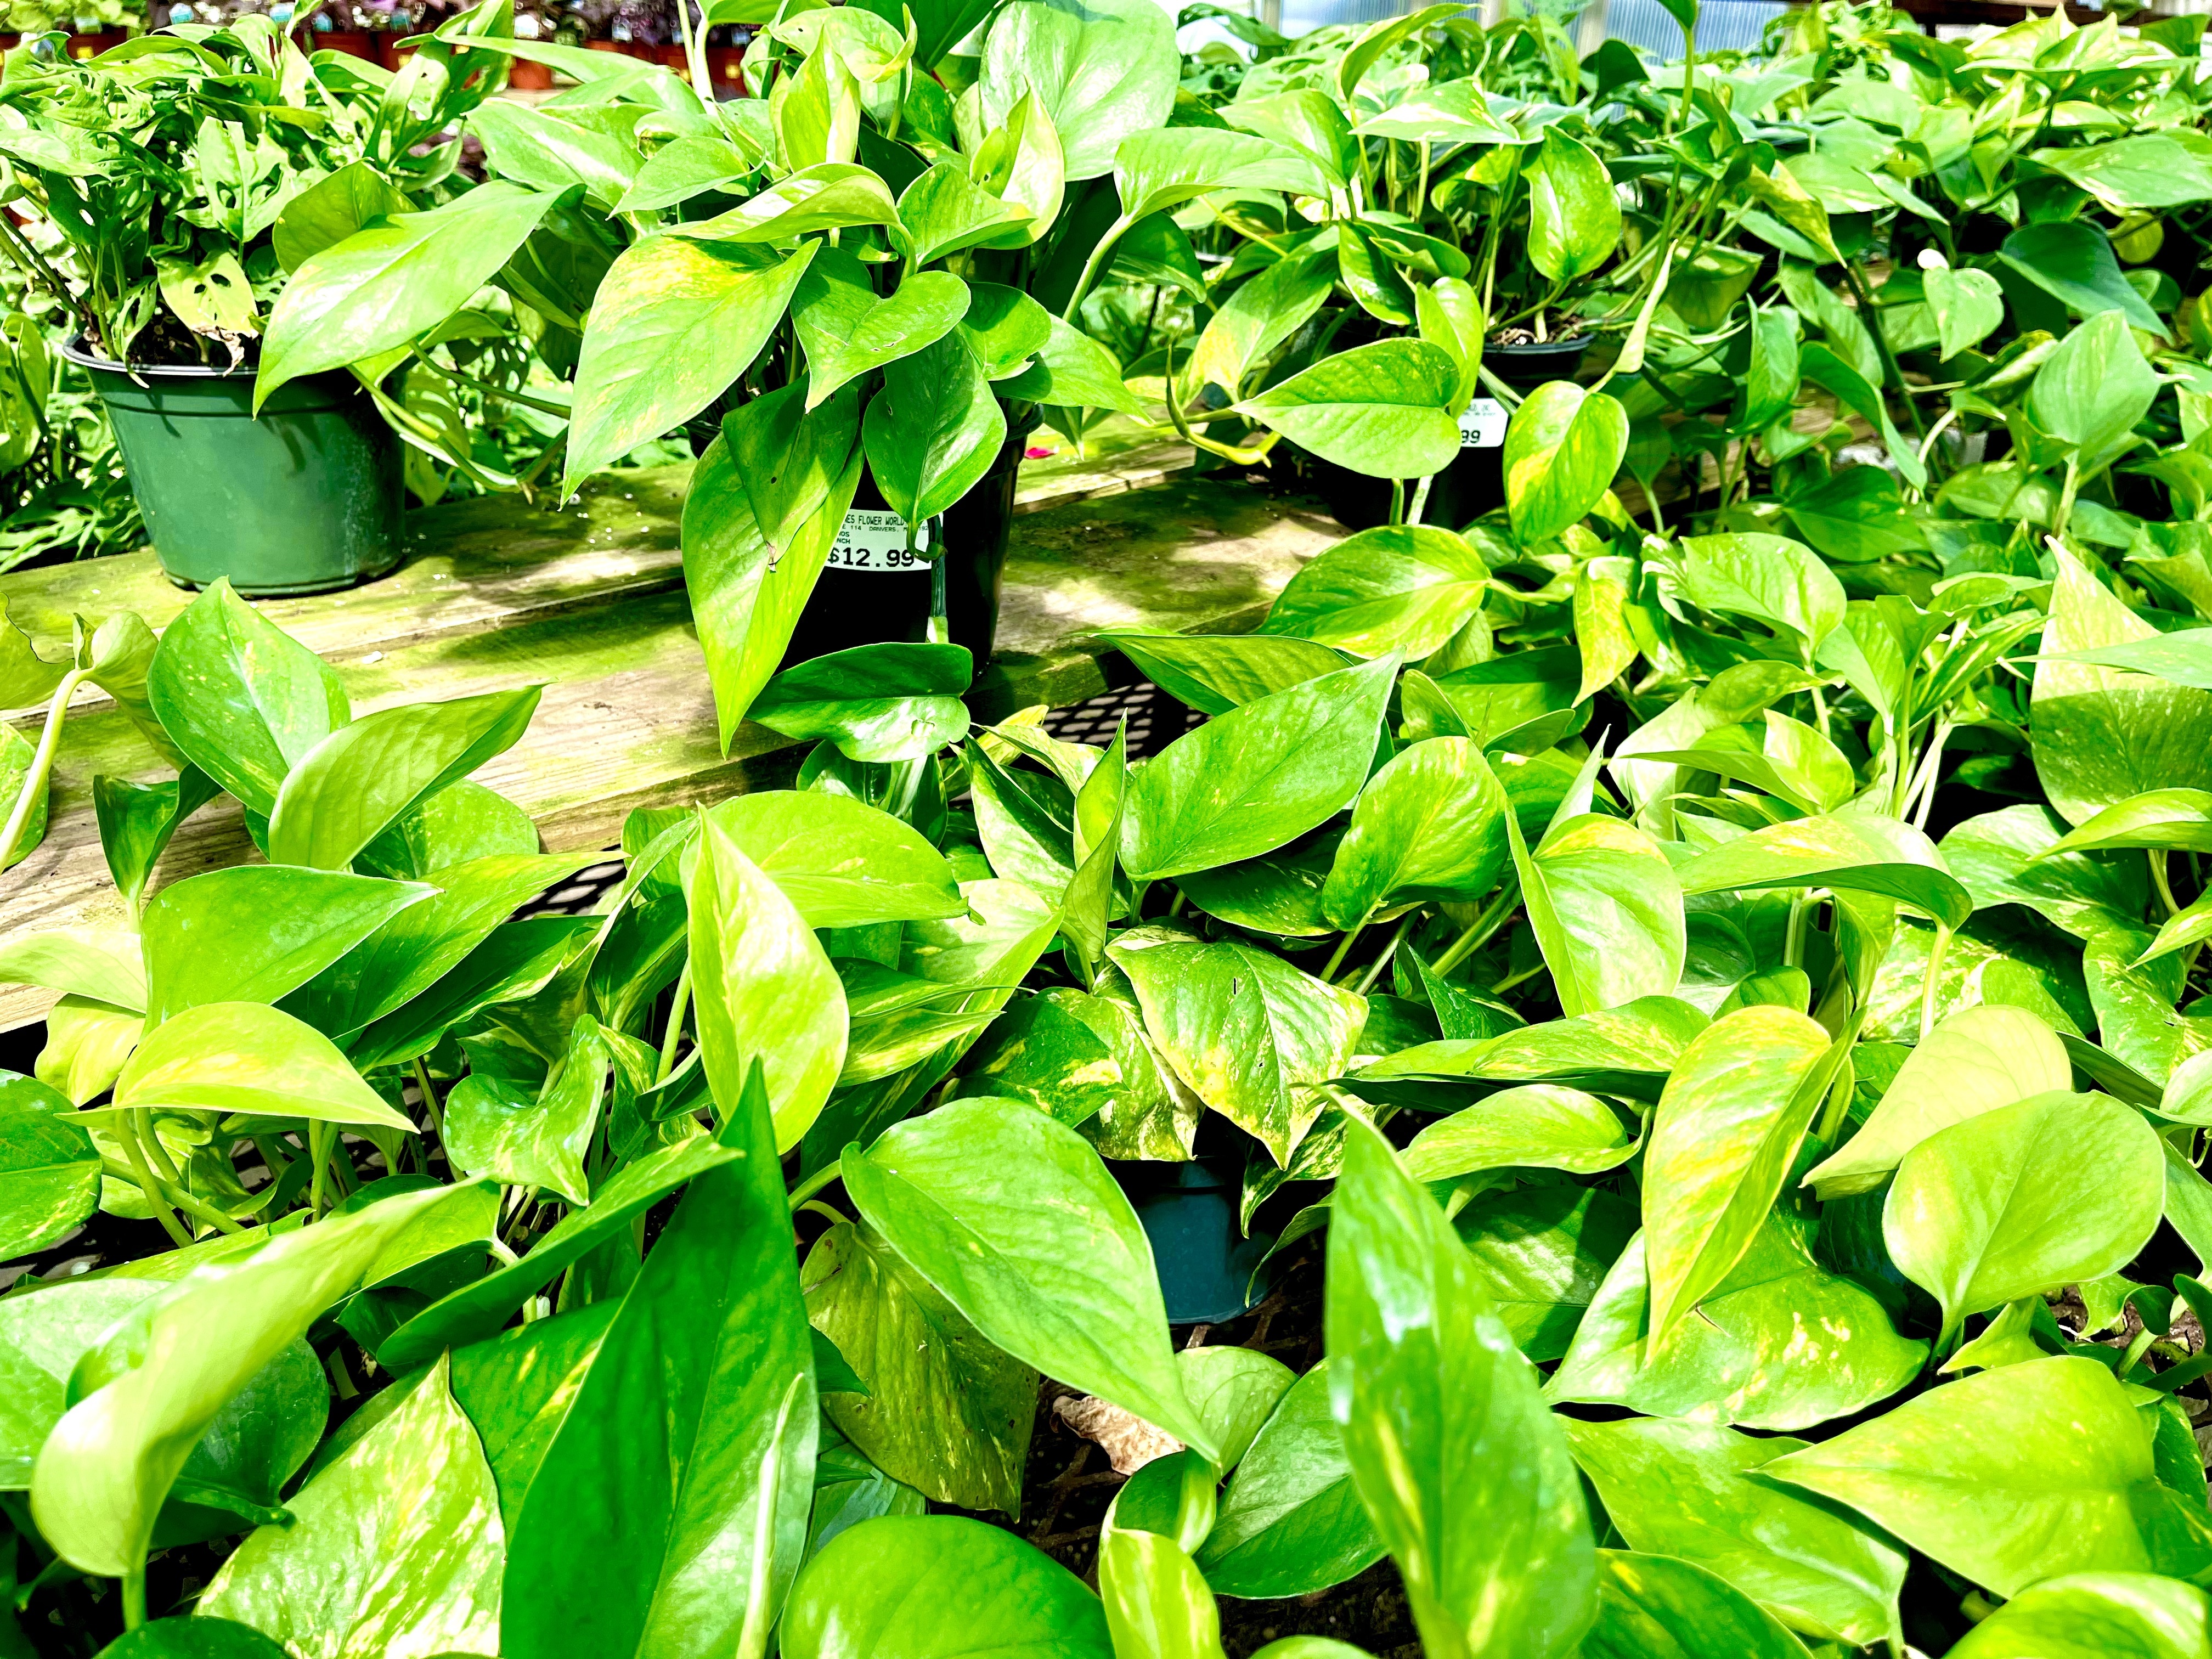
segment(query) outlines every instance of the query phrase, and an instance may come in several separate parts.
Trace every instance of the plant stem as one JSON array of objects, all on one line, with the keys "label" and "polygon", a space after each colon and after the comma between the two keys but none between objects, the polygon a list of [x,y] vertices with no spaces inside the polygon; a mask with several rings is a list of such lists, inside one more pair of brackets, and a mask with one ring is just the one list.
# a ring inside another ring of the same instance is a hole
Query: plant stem
[{"label": "plant stem", "polygon": [[118,1122],[119,1133],[135,1181],[154,1216],[179,1248],[187,1247],[194,1241],[170,1206],[162,1200],[161,1184],[149,1165],[142,1134],[141,1119],[151,1115],[142,1108],[122,1114]]},{"label": "plant stem", "polygon": [[1951,929],[1939,922],[1924,973],[1918,1042],[1926,1043],[1935,1023],[1938,985],[1951,936]]},{"label": "plant stem", "polygon": [[418,1055],[412,1063],[413,1074],[432,1133],[435,1133],[442,1144],[442,1117],[434,1087],[424,1059]]},{"label": "plant stem", "polygon": [[[50,702],[40,740],[4,828],[0,830],[0,870],[12,864],[37,803],[43,799],[70,700],[85,676],[85,670],[73,669],[63,676]],[[5,210],[0,210],[0,221],[6,218]]]},{"label": "plant stem", "polygon": [[1063,320],[1072,324],[1081,305],[1118,241],[1133,222],[1125,213],[1115,221],[1089,256],[1061,315]]},{"label": "plant stem", "polygon": [[1444,977],[1493,935],[1519,905],[1518,882],[1509,880],[1489,906],[1476,917],[1431,967],[1431,970],[1439,979]]},{"label": "plant stem", "polygon": [[2147,848],[2146,852],[2153,883],[2168,916],[2178,914],[2182,907],[2178,902],[2171,888],[2167,867],[2168,850],[2164,848]]},{"label": "plant stem", "polygon": [[841,1162],[834,1160],[804,1178],[789,1192],[788,1200],[790,1208],[795,1213],[803,1204],[840,1178],[842,1170]]},{"label": "plant stem", "polygon": [[145,1564],[142,1558],[122,1579],[122,1607],[125,1631],[136,1630],[146,1622],[146,1601]]},{"label": "plant stem", "polygon": [[308,1127],[310,1158],[312,1161],[312,1170],[309,1206],[311,1219],[319,1218],[323,1212],[326,1194],[326,1179],[330,1166],[333,1125],[321,1120],[311,1120]]},{"label": "plant stem", "polygon": [[1343,935],[1322,971],[1320,977],[1324,981],[1332,981],[1351,949],[1367,926],[1367,916],[1364,915],[1359,922]]},{"label": "plant stem", "polygon": [[688,957],[675,987],[655,1078],[656,1085],[666,1080],[675,1070],[676,1055],[690,1003],[691,990],[691,965]]},{"label": "plant stem", "polygon": [[1407,935],[1416,913],[1407,915],[1387,944],[1375,957],[1354,988],[1358,994],[1365,995],[1379,977],[1383,968],[1392,961],[1399,946]]},{"label": "plant stem", "polygon": [[[163,1196],[173,1206],[226,1232],[241,1233],[245,1229],[231,1218],[180,1188],[164,1182],[159,1182]],[[111,1158],[103,1158],[104,1173],[115,1180],[137,1182],[136,1171],[127,1164]]]}]

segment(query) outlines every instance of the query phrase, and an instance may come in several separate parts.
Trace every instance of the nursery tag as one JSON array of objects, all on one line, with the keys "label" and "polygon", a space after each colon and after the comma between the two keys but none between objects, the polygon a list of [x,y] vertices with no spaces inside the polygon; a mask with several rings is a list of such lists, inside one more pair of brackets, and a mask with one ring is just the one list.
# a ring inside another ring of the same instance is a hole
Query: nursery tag
[{"label": "nursery tag", "polygon": [[1462,448],[1492,448],[1503,447],[1509,422],[1509,413],[1498,401],[1486,398],[1476,398],[1459,418]]},{"label": "nursery tag", "polygon": [[929,542],[929,526],[926,522],[916,533],[915,551],[908,551],[906,523],[896,513],[884,510],[849,509],[825,562],[825,568],[866,572],[909,573],[923,570],[929,562],[923,552]]}]

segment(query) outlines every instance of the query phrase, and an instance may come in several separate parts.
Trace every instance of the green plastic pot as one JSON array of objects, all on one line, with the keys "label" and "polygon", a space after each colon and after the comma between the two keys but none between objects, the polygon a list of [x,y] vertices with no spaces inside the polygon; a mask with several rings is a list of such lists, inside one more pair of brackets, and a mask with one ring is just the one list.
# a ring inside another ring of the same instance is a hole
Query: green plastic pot
[{"label": "green plastic pot", "polygon": [[1239,1221],[1243,1156],[1203,1156],[1181,1163],[1113,1161],[1109,1165],[1129,1200],[1152,1249],[1169,1324],[1221,1323],[1243,1315],[1255,1302],[1253,1278],[1273,1242],[1267,1237],[1245,1237]]},{"label": "green plastic pot", "polygon": [[70,344],[63,354],[85,369],[107,410],[137,502],[164,574],[179,586],[198,589],[226,577],[242,596],[302,595],[343,588],[390,572],[402,559],[403,470],[400,442],[350,374],[333,373],[289,382],[269,398],[257,420],[252,411],[254,371],[198,367],[121,367]]}]

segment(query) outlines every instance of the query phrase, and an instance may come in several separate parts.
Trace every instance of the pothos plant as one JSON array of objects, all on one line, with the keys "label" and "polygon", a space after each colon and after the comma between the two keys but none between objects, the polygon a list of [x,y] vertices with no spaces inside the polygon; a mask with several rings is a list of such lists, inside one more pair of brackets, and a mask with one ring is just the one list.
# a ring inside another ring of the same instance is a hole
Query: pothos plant
[{"label": "pothos plant", "polygon": [[[88,621],[79,662],[189,763],[171,785],[102,784],[102,830],[137,931],[15,940],[0,968],[67,994],[39,1073],[0,1094],[0,1214],[15,1252],[46,1248],[104,1209],[173,1228],[175,1246],[0,1297],[0,1363],[21,1382],[3,1465],[31,1630],[293,1651],[951,1653],[1024,1645],[1099,1659],[1221,1652],[1217,1597],[1304,1596],[1394,1558],[1425,1651],[1536,1655],[2201,1652],[2212,1555],[2203,1455],[2212,1193],[2199,1169],[2212,1032],[2201,994],[2212,639],[2193,596],[2194,320],[2155,280],[2085,289],[2033,338],[2054,268],[2004,249],[1881,264],[1923,215],[1822,205],[1795,233],[1847,258],[1774,264],[1707,339],[1662,296],[1619,406],[1669,393],[1668,453],[1717,455],[1698,495],[1631,517],[1613,445],[1509,440],[1504,510],[1468,526],[1384,526],[1320,555],[1249,636],[1112,635],[1114,646],[1207,721],[1152,757],[1056,739],[1031,714],[975,726],[958,647],[879,646],[776,672],[725,710],[813,743],[794,787],[630,819],[623,880],[595,915],[508,920],[520,898],[574,866],[467,775],[520,732],[532,692],[352,715],[329,672],[222,591],[204,597],[127,677]],[[1248,1225],[1326,1259],[1326,1364],[1302,1376],[1240,1349],[1171,1347],[1151,1254],[1114,1166],[1182,1158],[1217,1133],[1243,1151]],[[1836,125],[1898,87],[1942,109],[2023,60],[2145,122],[2195,97],[2169,49],[2039,20],[1955,65],[1875,82],[1869,63],[1934,61],[1905,36],[1824,13],[1800,72],[1808,125]],[[1096,1590],[1007,1531],[940,1510],[1015,1510],[1041,1373],[1104,1400],[1180,1443],[1123,1486],[1101,1532]],[[1989,260],[2021,278],[1933,383],[1914,357],[1900,276]],[[225,793],[270,861],[155,886],[147,878],[169,824]],[[2127,170],[2097,150],[2193,128],[2098,137],[2027,166],[2008,117],[1972,176],[2064,204],[2044,177]],[[1826,368],[1889,327],[1895,382]],[[1910,400],[1954,394],[1945,431],[1907,441]],[[1290,1638],[1275,1659],[1333,1659],[1343,1644]],[[2088,191],[2067,224],[2113,244]]]}]

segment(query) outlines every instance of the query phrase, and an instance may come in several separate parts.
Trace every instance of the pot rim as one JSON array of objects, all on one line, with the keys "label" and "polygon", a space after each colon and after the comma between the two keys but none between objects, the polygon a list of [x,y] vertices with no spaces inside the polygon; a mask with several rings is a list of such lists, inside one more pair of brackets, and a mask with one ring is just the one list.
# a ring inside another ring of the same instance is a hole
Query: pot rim
[{"label": "pot rim", "polygon": [[81,367],[125,375],[142,381],[149,379],[191,380],[216,380],[251,378],[258,374],[258,366],[243,364],[232,368],[217,368],[207,365],[157,365],[120,362],[95,355],[84,346],[82,335],[68,337],[54,348],[64,358]]}]

